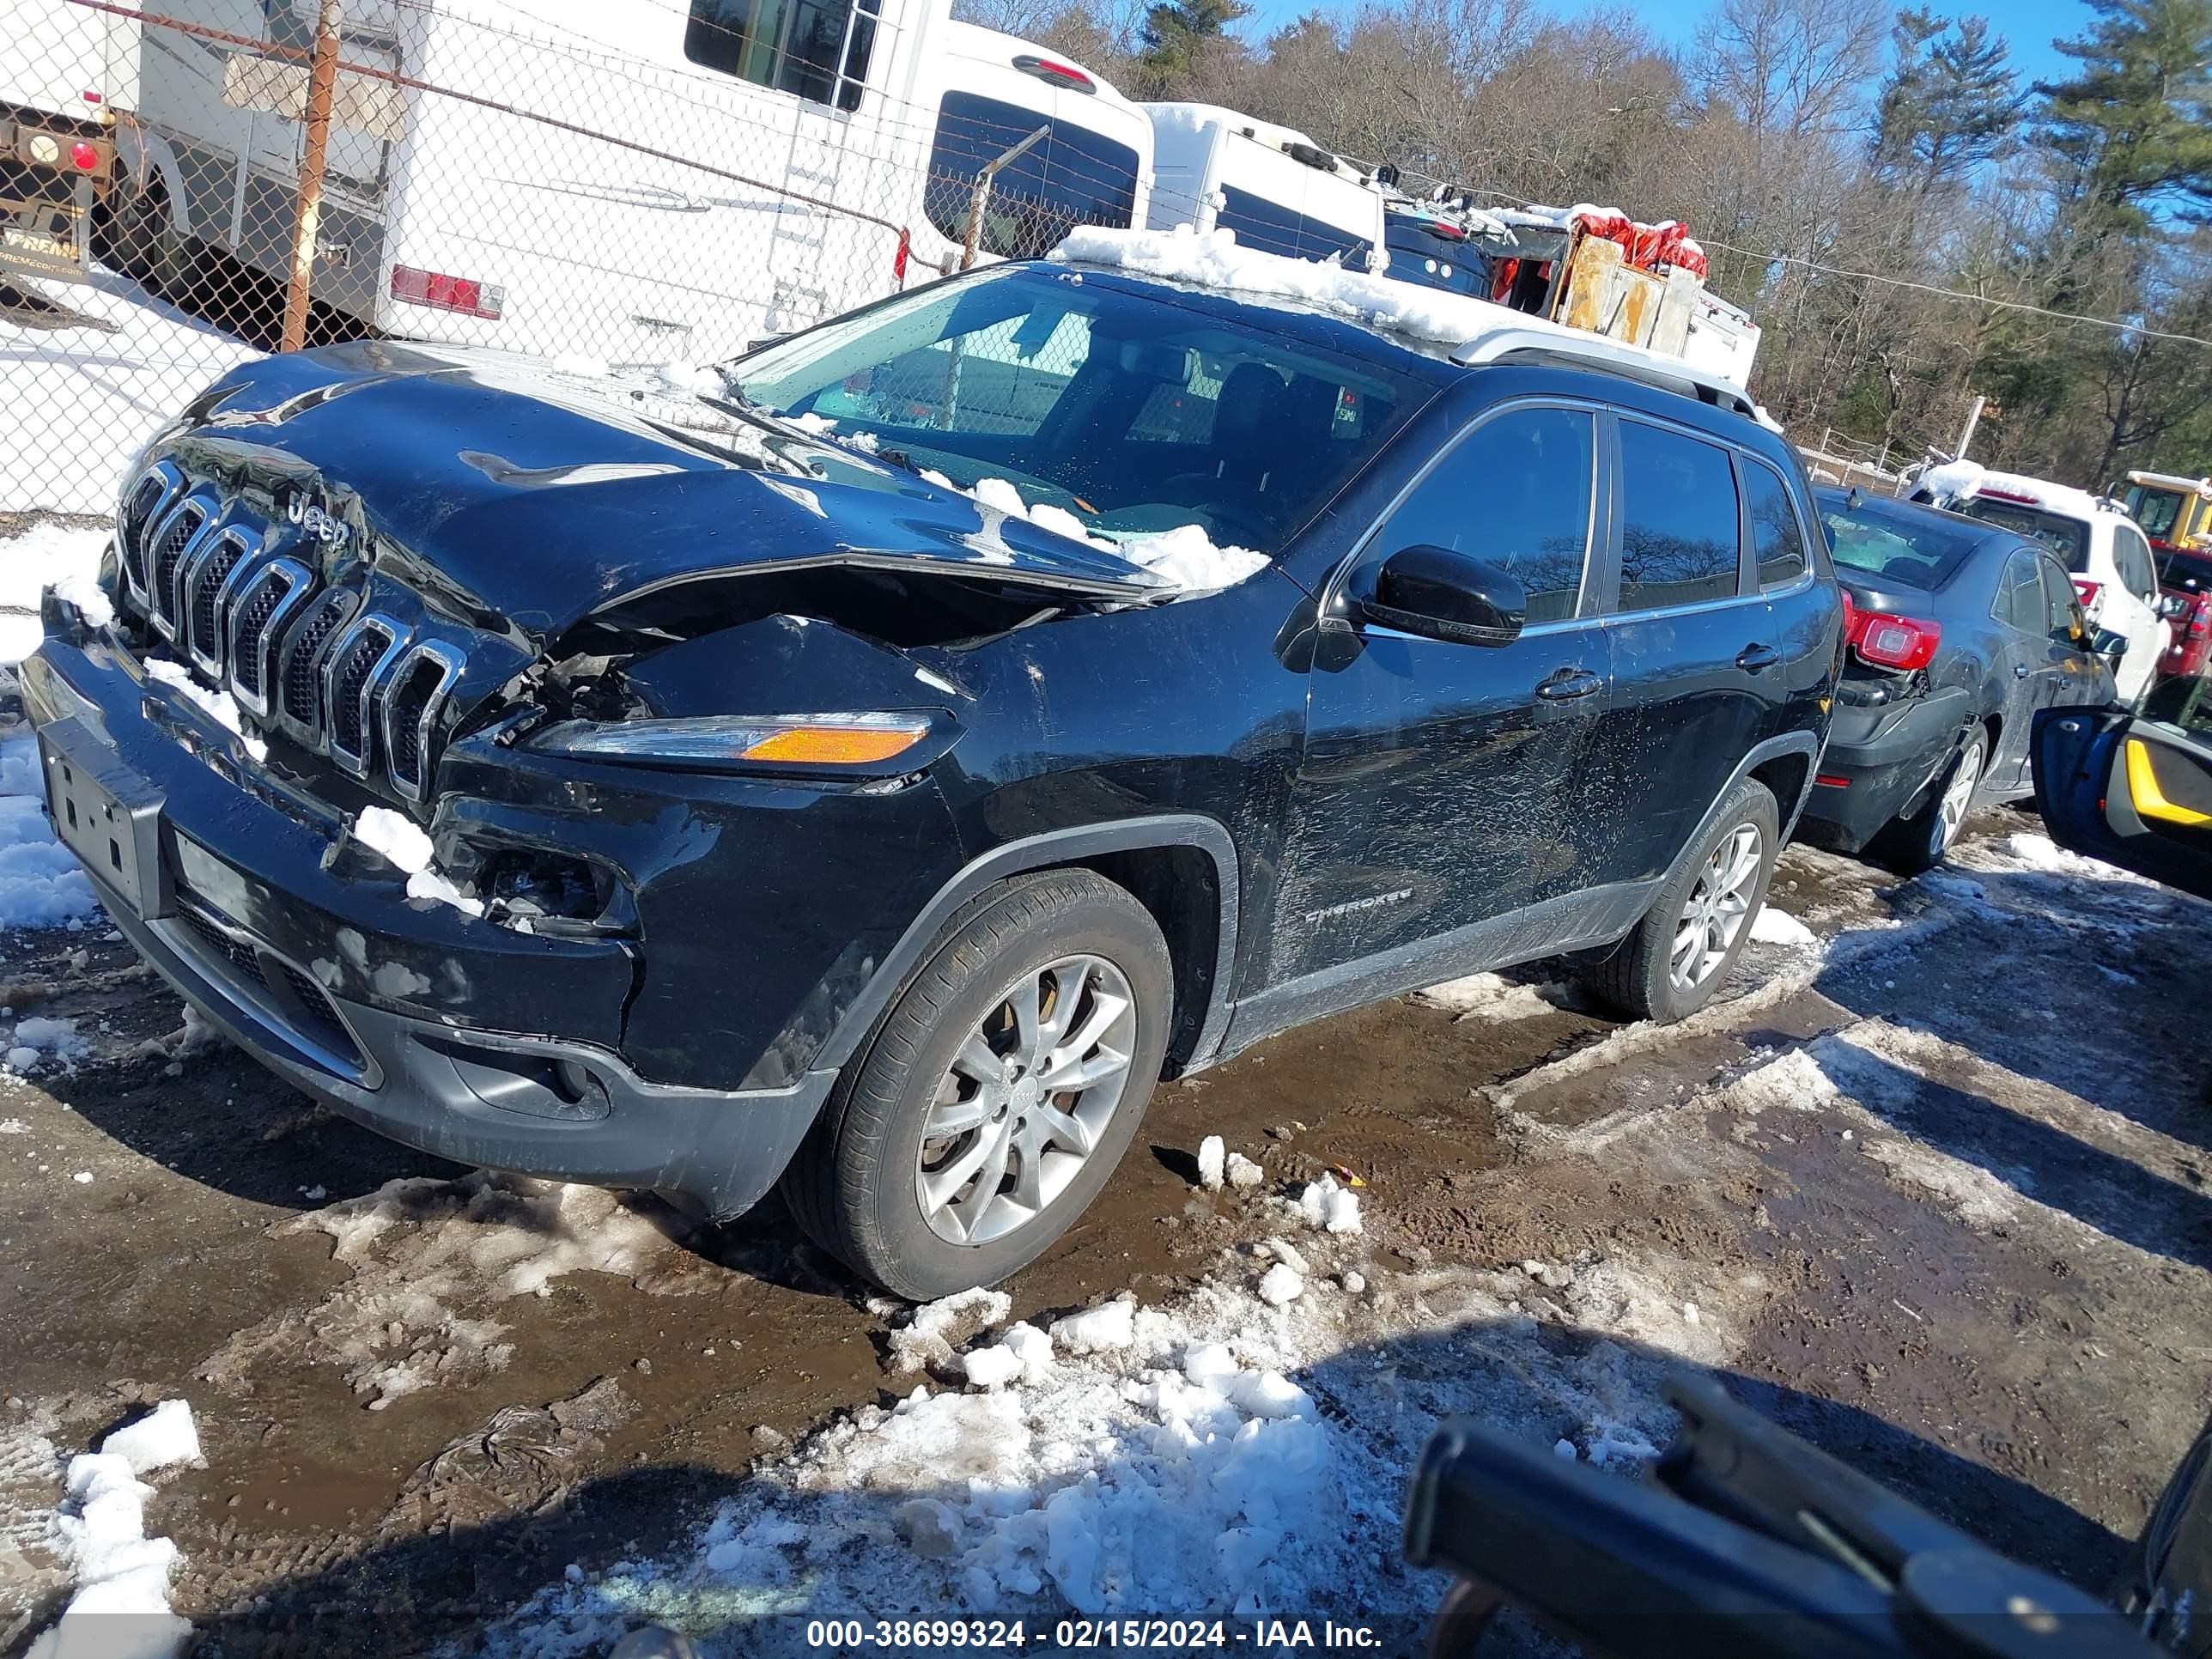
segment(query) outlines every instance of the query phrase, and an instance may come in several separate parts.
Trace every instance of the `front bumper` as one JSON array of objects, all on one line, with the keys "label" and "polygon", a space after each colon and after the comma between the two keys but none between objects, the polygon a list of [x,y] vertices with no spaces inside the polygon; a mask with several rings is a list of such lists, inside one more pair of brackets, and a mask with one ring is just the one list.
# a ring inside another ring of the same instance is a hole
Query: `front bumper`
[{"label": "front bumper", "polygon": [[[522,933],[405,894],[404,876],[338,833],[345,815],[256,764],[231,735],[141,676],[128,657],[50,615],[47,640],[21,671],[27,707],[47,757],[129,779],[149,807],[149,868],[127,884],[89,860],[87,868],[112,919],[157,970],[216,1028],[284,1079],[392,1139],[459,1161],[543,1176],[687,1192],[724,1216],[750,1206],[781,1172],[835,1079],[831,1071],[800,1071],[775,1087],[726,1090],[653,1082],[620,1053],[625,1016],[641,976],[637,940]],[[143,914],[133,908],[125,886],[149,896]]]},{"label": "front bumper", "polygon": [[1966,692],[1954,690],[1876,708],[1838,705],[1834,724],[1797,832],[1800,837],[1846,854],[1860,851],[1888,823],[1911,811],[1957,744],[1972,711]]}]

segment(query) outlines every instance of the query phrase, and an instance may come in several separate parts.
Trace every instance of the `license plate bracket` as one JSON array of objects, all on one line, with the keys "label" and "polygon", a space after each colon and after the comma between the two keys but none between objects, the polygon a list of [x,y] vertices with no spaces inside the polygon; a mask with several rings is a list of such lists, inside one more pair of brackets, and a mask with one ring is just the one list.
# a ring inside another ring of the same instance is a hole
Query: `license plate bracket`
[{"label": "license plate bracket", "polygon": [[100,888],[142,919],[157,919],[173,913],[173,890],[160,849],[161,814],[165,798],[161,789],[120,762],[112,748],[73,716],[47,725],[39,734],[50,812],[58,836],[84,863]]}]

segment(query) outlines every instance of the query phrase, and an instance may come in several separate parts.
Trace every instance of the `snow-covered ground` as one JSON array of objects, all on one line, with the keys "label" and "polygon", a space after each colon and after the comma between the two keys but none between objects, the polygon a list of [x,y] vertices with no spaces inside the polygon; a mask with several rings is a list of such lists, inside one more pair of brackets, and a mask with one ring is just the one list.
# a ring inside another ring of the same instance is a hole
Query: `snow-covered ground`
[{"label": "snow-covered ground", "polygon": [[[46,819],[36,743],[27,730],[0,723],[0,929],[79,925],[97,912],[90,885],[74,857],[54,839]],[[0,544],[0,678],[38,643],[40,595],[48,586],[58,586],[75,601],[105,605],[95,579],[105,532],[44,523]]]},{"label": "snow-covered ground", "polygon": [[89,285],[28,284],[58,307],[87,319],[79,325],[53,328],[15,326],[0,319],[0,408],[10,412],[0,428],[0,510],[102,514],[113,511],[123,469],[139,446],[196,392],[258,352],[209,325],[173,308],[125,277],[100,269]]}]

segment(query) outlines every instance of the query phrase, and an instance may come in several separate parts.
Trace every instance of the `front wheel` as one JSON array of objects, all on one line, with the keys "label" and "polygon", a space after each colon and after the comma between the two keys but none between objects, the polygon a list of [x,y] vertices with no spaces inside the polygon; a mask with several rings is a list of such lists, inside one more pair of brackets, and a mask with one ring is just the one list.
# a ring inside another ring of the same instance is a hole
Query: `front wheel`
[{"label": "front wheel", "polygon": [[1751,926],[1762,906],[1780,842],[1778,808],[1765,786],[1748,778],[1736,785],[1692,857],[1666,883],[1638,927],[1612,951],[1583,969],[1583,979],[1595,994],[1624,1014],[1667,1023],[1686,1018],[1705,1006],[1720,988],[1748,939]]},{"label": "front wheel", "polygon": [[895,1000],[868,1045],[848,1068],[785,1178],[785,1190],[800,1224],[817,1243],[885,1290],[919,1300],[995,1282],[1036,1259],[1076,1220],[1106,1182],[1133,1136],[1159,1076],[1172,1007],[1172,965],[1152,915],[1124,890],[1091,872],[1068,869],[1010,881],[972,907]]}]

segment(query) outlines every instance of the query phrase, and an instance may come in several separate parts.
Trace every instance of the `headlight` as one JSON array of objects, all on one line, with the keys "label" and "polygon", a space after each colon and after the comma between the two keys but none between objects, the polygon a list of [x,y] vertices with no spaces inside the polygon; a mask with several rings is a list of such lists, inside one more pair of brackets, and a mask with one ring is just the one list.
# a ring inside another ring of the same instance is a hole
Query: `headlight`
[{"label": "headlight", "polygon": [[654,764],[866,766],[892,759],[918,744],[933,729],[927,714],[912,713],[871,713],[760,717],[721,716],[603,723],[569,721],[550,726],[531,739],[529,746],[553,752],[611,762]]}]

